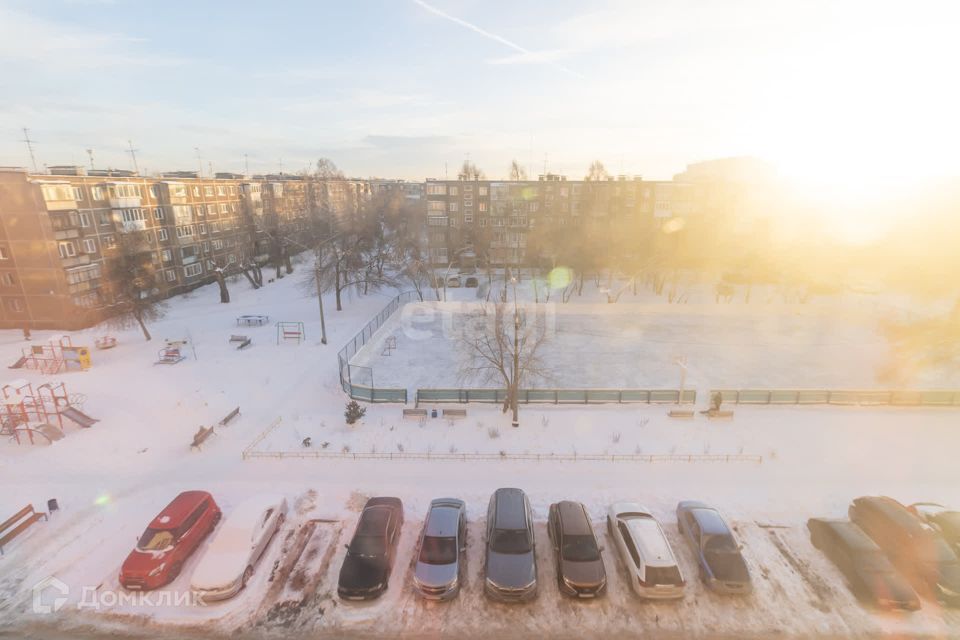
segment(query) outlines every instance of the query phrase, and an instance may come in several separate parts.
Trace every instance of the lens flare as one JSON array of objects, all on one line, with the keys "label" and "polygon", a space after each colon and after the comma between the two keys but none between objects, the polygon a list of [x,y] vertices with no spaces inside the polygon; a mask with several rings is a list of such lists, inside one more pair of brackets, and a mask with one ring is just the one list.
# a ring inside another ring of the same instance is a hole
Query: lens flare
[{"label": "lens flare", "polygon": [[551,270],[547,277],[548,282],[550,287],[554,289],[559,289],[567,287],[570,283],[572,278],[572,273],[570,269],[562,266]]},{"label": "lens flare", "polygon": [[104,494],[97,497],[93,503],[97,506],[105,506],[109,504],[112,500],[110,494]]}]

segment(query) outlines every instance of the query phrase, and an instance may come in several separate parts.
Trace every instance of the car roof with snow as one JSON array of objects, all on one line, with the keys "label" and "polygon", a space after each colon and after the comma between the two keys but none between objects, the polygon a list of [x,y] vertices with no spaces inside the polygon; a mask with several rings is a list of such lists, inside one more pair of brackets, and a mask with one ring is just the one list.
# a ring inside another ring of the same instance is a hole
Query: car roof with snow
[{"label": "car roof with snow", "polygon": [[270,508],[279,508],[284,499],[281,495],[263,494],[250,497],[239,504],[228,513],[221,527],[226,528],[236,528],[250,531],[258,524],[265,511]]},{"label": "car roof with snow", "polygon": [[813,520],[822,524],[833,531],[841,540],[847,548],[860,551],[878,551],[879,547],[875,543],[861,528],[851,521],[843,519],[830,519],[820,518]]},{"label": "car roof with snow", "polygon": [[458,530],[460,509],[458,507],[449,505],[449,503],[443,503],[441,504],[432,506],[429,512],[425,531],[425,535],[439,537],[451,537],[456,535]]},{"label": "car roof with snow", "polygon": [[690,512],[696,520],[703,534],[712,535],[718,535],[731,534],[731,530],[717,510],[709,507],[695,507],[690,510]]},{"label": "car roof with snow", "polygon": [[149,528],[162,530],[174,528],[180,525],[186,517],[204,501],[211,497],[207,491],[185,491],[176,496],[150,523]]},{"label": "car roof with snow", "polygon": [[676,564],[676,560],[661,527],[654,517],[647,515],[630,515],[623,519],[645,562],[648,566],[672,566]]},{"label": "car roof with snow", "polygon": [[866,496],[854,500],[855,504],[871,506],[881,513],[887,518],[906,531],[911,535],[922,535],[928,532],[929,528],[919,519],[911,513],[901,504],[892,498],[885,496]]}]

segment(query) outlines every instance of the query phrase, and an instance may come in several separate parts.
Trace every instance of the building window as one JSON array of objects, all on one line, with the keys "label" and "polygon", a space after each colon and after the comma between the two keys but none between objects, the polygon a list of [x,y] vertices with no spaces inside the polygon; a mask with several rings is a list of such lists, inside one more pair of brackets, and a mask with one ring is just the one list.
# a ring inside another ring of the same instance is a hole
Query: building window
[{"label": "building window", "polygon": [[458,203],[456,202],[449,202],[448,206],[448,210],[451,212],[456,212],[458,209]]},{"label": "building window", "polygon": [[197,228],[199,234],[206,234],[206,225],[201,223],[202,224],[198,224]]},{"label": "building window", "polygon": [[194,197],[200,197],[200,190],[198,186],[193,186],[192,191]]},{"label": "building window", "polygon": [[168,183],[168,189],[170,193],[171,197],[184,198],[187,196],[186,186],[182,184],[174,184]]},{"label": "building window", "polygon": [[219,209],[220,213],[224,214],[228,213],[228,209],[227,204],[223,203],[219,204]]},{"label": "building window", "polygon": [[214,250],[221,250],[223,247],[223,241],[221,240],[213,240],[212,242],[212,246]]},{"label": "building window", "polygon": [[149,188],[149,192],[150,196],[154,199],[158,198],[157,186],[155,185],[150,185]]},{"label": "building window", "polygon": [[163,220],[164,218],[164,212],[162,207],[156,207],[154,210],[154,219],[157,220]]},{"label": "building window", "polygon": [[459,195],[458,194],[458,188],[455,186],[450,186],[448,190],[448,195],[453,196]]},{"label": "building window", "polygon": [[232,197],[232,195],[236,195],[236,187],[232,185],[230,186],[229,187],[229,193]]},{"label": "building window", "polygon": [[141,194],[138,186],[130,184],[114,184],[109,187],[109,193],[112,198],[139,198]]},{"label": "building window", "polygon": [[14,286],[16,283],[16,279],[14,274],[9,272],[4,272],[0,277],[0,281],[2,281],[3,285],[8,286]]},{"label": "building window", "polygon": [[83,200],[83,192],[82,187],[78,186],[72,187],[74,196],[74,200],[81,201]]},{"label": "building window", "polygon": [[214,187],[209,185],[208,185],[204,187],[204,193],[205,197],[210,197],[214,196]]},{"label": "building window", "polygon": [[84,249],[85,253],[96,253],[96,244],[95,240],[91,238],[86,238],[88,239],[84,239]]},{"label": "building window", "polygon": [[488,193],[488,187],[484,186],[479,186],[478,189],[478,194],[481,196],[486,196]]},{"label": "building window", "polygon": [[190,237],[194,235],[194,230],[192,226],[193,225],[177,226],[176,229],[176,234],[178,238]]},{"label": "building window", "polygon": [[222,196],[226,195],[225,188],[223,185],[217,185],[217,194],[218,196]]},{"label": "building window", "polygon": [[88,213],[80,213],[79,218],[80,226],[85,228],[90,226],[90,221]]},{"label": "building window", "polygon": [[170,269],[166,270],[165,271],[165,275],[166,279],[168,282],[172,282],[176,280],[176,275],[174,270]]},{"label": "building window", "polygon": [[447,191],[445,185],[433,184],[427,184],[426,191],[427,195],[446,195]]},{"label": "building window", "polygon": [[68,241],[64,242],[59,242],[58,247],[59,254],[61,258],[65,258],[74,257],[76,254],[76,249],[72,241]]},{"label": "building window", "polygon": [[473,223],[473,219],[474,219],[472,214],[467,214],[465,213],[463,218],[464,222],[465,223],[470,224],[468,223]]},{"label": "building window", "polygon": [[481,212],[486,212],[487,210],[487,203],[482,201],[478,203],[478,210]]},{"label": "building window", "polygon": [[161,252],[161,258],[163,262],[170,262],[172,259],[172,254],[171,250],[167,249],[166,249]]},{"label": "building window", "polygon": [[184,267],[184,275],[188,278],[197,276],[202,273],[202,263],[194,263],[196,264],[191,264]]},{"label": "building window", "polygon": [[103,188],[99,186],[91,187],[91,199],[100,201],[104,200],[103,193]]},{"label": "building window", "polygon": [[139,208],[135,209],[126,209],[122,210],[122,220],[125,222],[144,221],[145,217],[144,210]]},{"label": "building window", "polygon": [[157,238],[161,241],[165,241],[169,239],[169,235],[167,229],[163,228],[159,228],[157,232]]},{"label": "building window", "polygon": [[5,260],[9,259],[9,255],[8,250],[6,247],[0,246],[0,260]]},{"label": "building window", "polygon": [[116,245],[115,237],[111,234],[103,236],[102,244],[108,248],[114,248]]}]

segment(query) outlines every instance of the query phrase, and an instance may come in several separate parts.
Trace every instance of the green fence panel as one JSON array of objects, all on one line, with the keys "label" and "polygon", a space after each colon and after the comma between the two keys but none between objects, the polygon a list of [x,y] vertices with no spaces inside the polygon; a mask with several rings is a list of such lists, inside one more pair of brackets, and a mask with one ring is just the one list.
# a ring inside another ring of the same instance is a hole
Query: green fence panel
[{"label": "green fence panel", "polygon": [[948,406],[956,404],[960,393],[948,391],[925,391],[921,392],[920,404],[931,406]]},{"label": "green fence panel", "polygon": [[846,405],[855,405],[859,403],[859,392],[855,391],[835,390],[830,392],[829,404]]},{"label": "green fence panel", "polygon": [[590,389],[586,391],[586,399],[588,404],[595,403],[619,403],[621,400],[621,395],[619,390],[598,389]]},{"label": "green fence panel", "polygon": [[826,390],[801,390],[797,392],[797,404],[826,404],[829,402],[830,392]]},{"label": "green fence panel", "polygon": [[769,393],[769,404],[797,404],[799,397],[799,391],[793,390],[771,390]]},{"label": "green fence panel", "polygon": [[769,404],[771,392],[768,390],[740,390],[738,393],[738,402],[741,404]]},{"label": "green fence panel", "polygon": [[739,390],[710,390],[710,399],[711,403],[715,394],[720,393],[721,395],[722,402],[727,403],[732,403],[737,404],[739,401]]},{"label": "green fence panel", "polygon": [[529,389],[521,392],[524,403],[558,403],[557,390],[540,389]]},{"label": "green fence panel", "polygon": [[659,403],[663,404],[670,403],[676,403],[679,398],[679,390],[651,390],[649,394],[650,399],[649,403]]},{"label": "green fence panel", "polygon": [[858,395],[858,403],[865,405],[887,405],[891,404],[892,392],[888,391],[861,391]]},{"label": "green fence panel", "polygon": [[683,390],[683,397],[681,402],[687,404],[696,404],[696,390],[688,390]]},{"label": "green fence panel", "polygon": [[650,394],[649,390],[629,389],[621,390],[621,402],[626,403],[650,403]]},{"label": "green fence panel", "polygon": [[587,400],[587,395],[585,390],[581,389],[556,389],[557,403],[564,404],[586,404]]}]

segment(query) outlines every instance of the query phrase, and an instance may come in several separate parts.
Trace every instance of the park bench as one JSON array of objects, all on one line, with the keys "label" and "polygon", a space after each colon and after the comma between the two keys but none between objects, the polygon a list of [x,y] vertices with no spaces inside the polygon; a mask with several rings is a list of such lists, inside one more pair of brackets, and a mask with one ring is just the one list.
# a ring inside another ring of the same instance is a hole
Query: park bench
[{"label": "park bench", "polygon": [[33,524],[41,519],[47,520],[47,514],[42,512],[37,512],[31,504],[25,507],[0,525],[0,554],[3,554],[3,547],[27,529]]},{"label": "park bench", "polygon": [[690,419],[694,418],[695,414],[693,410],[681,410],[675,409],[668,412],[668,416],[672,418],[681,418]]},{"label": "park bench", "polygon": [[205,427],[201,426],[195,434],[192,442],[190,446],[191,449],[196,449],[200,450],[202,445],[214,432],[214,427]]},{"label": "park bench", "polygon": [[713,418],[728,419],[733,417],[734,413],[732,410],[716,410],[712,409],[704,412],[708,418]]},{"label": "park bench", "polygon": [[269,316],[265,315],[243,315],[236,318],[237,326],[262,326],[269,322]]},{"label": "park bench", "polygon": [[229,341],[230,342],[242,342],[248,340],[248,337],[244,335],[231,335]]},{"label": "park bench", "polygon": [[240,410],[239,406],[233,410],[228,413],[218,424],[218,426],[226,426],[229,422],[240,414]]},{"label": "park bench", "polygon": [[403,418],[408,419],[421,419],[426,418],[428,414],[426,409],[414,408],[416,409],[403,409]]},{"label": "park bench", "polygon": [[467,409],[442,409],[442,417],[448,419],[463,419],[467,417]]}]

